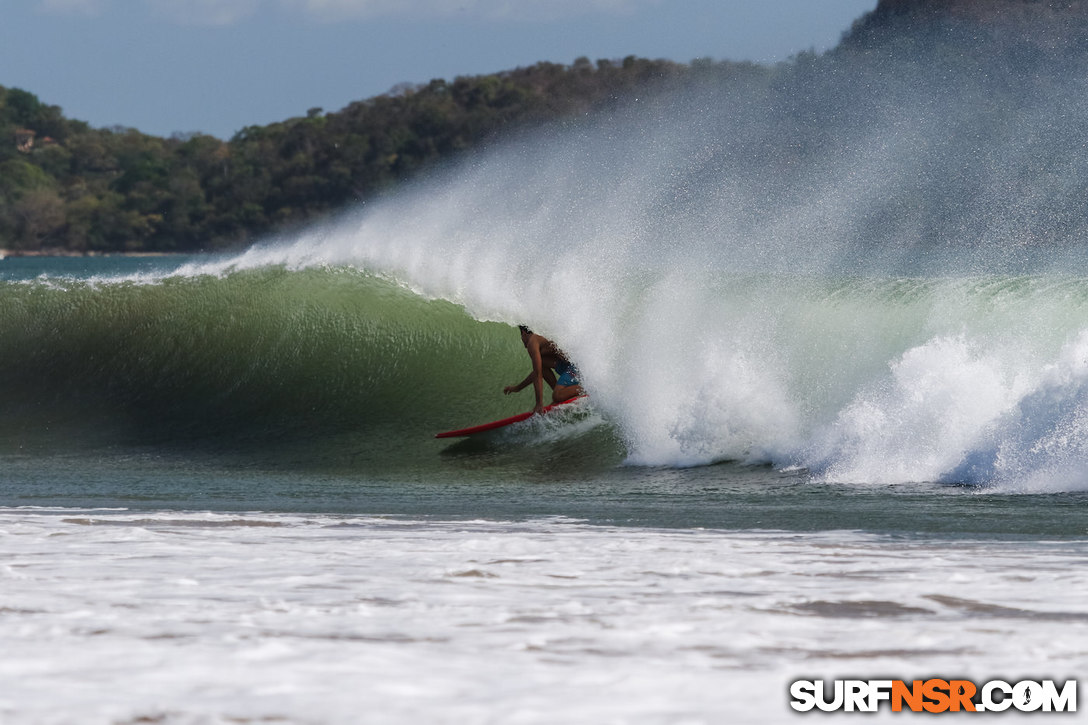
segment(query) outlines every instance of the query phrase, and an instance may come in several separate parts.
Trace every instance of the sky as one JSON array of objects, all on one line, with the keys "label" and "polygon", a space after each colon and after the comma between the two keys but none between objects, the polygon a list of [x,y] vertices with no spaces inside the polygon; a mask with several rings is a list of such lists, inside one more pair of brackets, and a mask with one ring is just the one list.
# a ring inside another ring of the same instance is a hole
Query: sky
[{"label": "sky", "polygon": [[227,139],[246,126],[267,124],[306,114],[312,107],[334,112],[353,102],[384,93],[399,84],[496,72],[543,61],[568,64],[578,57],[620,59],[629,55],[686,62],[699,58],[777,63],[805,50],[823,51],[834,46],[856,18],[875,7],[877,0],[4,0],[0,21],[0,85],[28,90],[46,103],[61,106],[66,116],[100,127],[120,125],[156,135],[201,132]]}]

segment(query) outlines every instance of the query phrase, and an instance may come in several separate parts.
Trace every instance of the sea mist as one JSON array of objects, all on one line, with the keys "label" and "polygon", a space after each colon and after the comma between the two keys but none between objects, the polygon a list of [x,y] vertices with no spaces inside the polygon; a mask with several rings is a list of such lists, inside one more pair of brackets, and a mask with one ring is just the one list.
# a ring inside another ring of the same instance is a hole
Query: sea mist
[{"label": "sea mist", "polygon": [[[1088,457],[1088,427],[1080,417],[1088,377],[1080,353],[1088,326],[1088,280],[1083,247],[1088,200],[1088,94],[1083,43],[1049,33],[1053,11],[1010,2],[994,4],[993,15],[965,15],[924,2],[916,14],[891,12],[891,2],[859,21],[840,47],[823,56],[805,54],[777,67],[715,67],[601,113],[507,139],[322,228],[253,249],[219,267],[353,265],[391,278],[424,296],[454,301],[479,320],[528,324],[554,339],[577,361],[596,408],[621,431],[631,465],[686,466],[729,460],[811,469],[818,478],[867,483],[938,481],[998,484],[1022,490],[1080,487]],[[497,394],[505,381],[481,381],[480,396]]]}]

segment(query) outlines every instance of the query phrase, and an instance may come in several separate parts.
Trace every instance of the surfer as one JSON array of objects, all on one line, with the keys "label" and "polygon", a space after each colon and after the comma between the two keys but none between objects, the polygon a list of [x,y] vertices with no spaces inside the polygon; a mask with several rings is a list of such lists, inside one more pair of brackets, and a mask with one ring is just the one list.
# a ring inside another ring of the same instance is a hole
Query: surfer
[{"label": "surfer", "polygon": [[534,333],[527,326],[519,325],[521,338],[532,362],[532,369],[528,376],[517,385],[507,386],[503,389],[504,394],[519,392],[530,384],[534,385],[535,403],[532,413],[542,413],[544,409],[543,396],[543,383],[547,382],[553,391],[552,404],[560,403],[583,394],[576,368],[556,345],[545,337]]}]

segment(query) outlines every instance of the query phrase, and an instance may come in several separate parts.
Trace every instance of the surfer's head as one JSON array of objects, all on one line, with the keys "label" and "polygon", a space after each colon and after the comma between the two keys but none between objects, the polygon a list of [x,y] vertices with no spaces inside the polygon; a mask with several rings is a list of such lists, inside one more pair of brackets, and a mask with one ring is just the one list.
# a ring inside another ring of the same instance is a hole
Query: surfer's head
[{"label": "surfer's head", "polygon": [[520,332],[523,344],[527,344],[529,337],[533,334],[531,329],[525,325],[519,325],[518,328]]}]

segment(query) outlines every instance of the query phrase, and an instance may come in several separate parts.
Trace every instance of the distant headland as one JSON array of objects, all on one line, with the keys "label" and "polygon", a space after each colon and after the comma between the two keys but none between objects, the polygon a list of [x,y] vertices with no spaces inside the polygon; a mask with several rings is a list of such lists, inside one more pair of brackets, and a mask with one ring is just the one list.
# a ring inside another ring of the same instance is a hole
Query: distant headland
[{"label": "distant headland", "polygon": [[313,221],[386,192],[399,183],[511,133],[601,113],[640,95],[711,76],[730,78],[765,75],[767,70],[749,63],[698,61],[688,64],[628,57],[617,61],[580,59],[569,65],[543,63],[494,74],[399,86],[386,93],[328,113],[318,107],[283,122],[245,128],[228,141],[199,133],[160,138],[122,127],[99,129],[65,117],[59,107],[46,104],[27,90],[0,87],[0,246],[11,253],[186,252],[221,249]]}]

